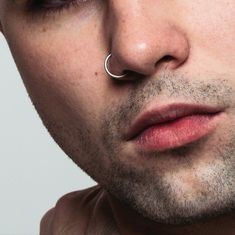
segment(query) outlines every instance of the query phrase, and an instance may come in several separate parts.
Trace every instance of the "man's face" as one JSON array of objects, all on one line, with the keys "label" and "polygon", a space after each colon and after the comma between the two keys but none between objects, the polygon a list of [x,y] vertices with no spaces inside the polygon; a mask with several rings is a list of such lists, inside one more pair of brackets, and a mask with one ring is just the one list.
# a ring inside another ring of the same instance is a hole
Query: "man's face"
[{"label": "man's face", "polygon": [[[235,0],[197,0],[193,1],[183,0],[168,1],[162,0],[141,0],[137,1],[115,0],[60,1],[56,0],[2,0],[0,8],[0,20],[3,32],[8,42],[26,87],[33,102],[45,125],[58,144],[75,162],[105,188],[144,216],[157,221],[182,224],[209,217],[235,209],[235,42]],[[190,110],[192,105],[203,107],[206,111],[201,110],[185,119],[157,125],[149,120],[164,116],[160,111],[166,107],[171,109],[166,115],[177,110]],[[115,73],[120,74],[127,70],[130,81],[117,82],[109,78],[103,68],[104,59],[111,52],[110,68]],[[142,129],[127,138],[130,128],[138,118],[152,112],[143,125]],[[214,111],[208,111],[209,106]],[[150,124],[155,126],[149,129]]]}]

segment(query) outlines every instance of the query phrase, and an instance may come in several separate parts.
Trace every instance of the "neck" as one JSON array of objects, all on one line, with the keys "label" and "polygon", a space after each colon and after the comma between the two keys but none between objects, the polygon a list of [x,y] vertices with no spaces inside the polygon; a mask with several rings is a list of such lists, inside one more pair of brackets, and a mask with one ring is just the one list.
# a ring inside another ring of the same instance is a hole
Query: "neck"
[{"label": "neck", "polygon": [[235,214],[233,213],[225,215],[201,222],[194,223],[196,224],[184,225],[177,225],[161,224],[150,220],[145,218],[127,206],[122,203],[112,195],[108,194],[109,201],[112,209],[114,218],[118,228],[120,235],[144,235],[148,234],[155,235],[161,234],[162,235],[170,235],[168,234],[180,235],[184,234],[197,235],[233,235],[235,234]]}]

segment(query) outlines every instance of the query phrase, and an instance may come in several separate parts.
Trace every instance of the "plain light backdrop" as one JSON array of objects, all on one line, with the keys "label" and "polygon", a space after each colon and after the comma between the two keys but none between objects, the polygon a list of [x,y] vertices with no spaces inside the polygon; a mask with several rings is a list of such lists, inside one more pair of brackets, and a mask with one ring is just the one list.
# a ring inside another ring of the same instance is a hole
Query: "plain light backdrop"
[{"label": "plain light backdrop", "polygon": [[51,138],[42,124],[27,94],[3,36],[0,33],[0,235],[35,235],[39,234],[39,227],[40,219],[47,210],[55,205],[56,201],[63,195],[72,191],[89,187],[95,185],[95,182],[78,168],[62,151]]}]

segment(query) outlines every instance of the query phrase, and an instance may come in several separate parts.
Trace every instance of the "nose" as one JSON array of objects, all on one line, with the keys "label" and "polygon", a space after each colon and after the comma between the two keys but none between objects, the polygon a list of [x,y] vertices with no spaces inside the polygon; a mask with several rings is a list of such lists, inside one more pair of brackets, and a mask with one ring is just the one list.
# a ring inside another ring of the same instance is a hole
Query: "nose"
[{"label": "nose", "polygon": [[[109,6],[108,17],[110,22],[109,29],[110,45],[112,56],[109,63],[110,69],[115,74],[123,74],[127,71],[137,73],[143,76],[149,76],[153,74],[158,70],[163,68],[172,69],[176,69],[182,65],[187,59],[189,55],[189,43],[185,34],[175,22],[167,17],[167,11],[163,15],[164,4],[162,3],[160,8],[157,5],[161,0],[152,1],[142,0],[109,0]],[[160,2],[166,2],[164,0]],[[169,10],[169,5],[167,9]]]}]

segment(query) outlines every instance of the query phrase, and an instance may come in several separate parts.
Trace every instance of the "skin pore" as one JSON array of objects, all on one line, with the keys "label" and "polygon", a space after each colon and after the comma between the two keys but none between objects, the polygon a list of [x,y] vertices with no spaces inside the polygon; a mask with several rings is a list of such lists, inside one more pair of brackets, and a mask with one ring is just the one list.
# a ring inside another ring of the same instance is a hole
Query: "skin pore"
[{"label": "skin pore", "polygon": [[[235,18],[235,0],[222,1],[218,0],[197,0],[193,1],[183,0],[106,0],[95,0],[79,1],[64,8],[57,8],[52,11],[54,0],[41,1],[48,10],[29,10],[26,0],[1,0],[0,5],[0,14],[1,30],[8,43],[30,97],[44,124],[54,139],[74,162],[89,174],[106,190],[119,232],[114,234],[130,235],[170,234],[231,235],[235,233],[235,108]],[[125,133],[134,118],[154,103],[161,106],[171,103],[183,103],[207,105],[219,108],[223,115],[216,129],[205,138],[187,145],[165,151],[148,153],[136,150],[131,142],[125,139]],[[129,71],[130,81],[116,82],[109,78],[104,71],[103,63],[108,53],[112,53],[110,67],[115,74],[122,74],[125,70]]]}]

